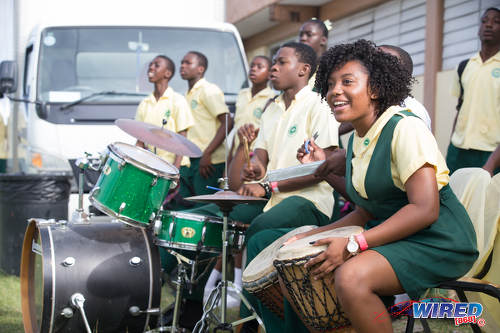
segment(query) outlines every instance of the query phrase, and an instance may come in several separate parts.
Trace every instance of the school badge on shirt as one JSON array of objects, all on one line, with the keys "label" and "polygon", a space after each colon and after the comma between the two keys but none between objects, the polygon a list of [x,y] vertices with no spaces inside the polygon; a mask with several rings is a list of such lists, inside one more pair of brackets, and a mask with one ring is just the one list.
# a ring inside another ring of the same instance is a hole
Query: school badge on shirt
[{"label": "school badge on shirt", "polygon": [[297,125],[293,125],[293,126],[289,128],[288,133],[289,136],[293,136],[297,131]]},{"label": "school badge on shirt", "polygon": [[197,107],[198,103],[197,101],[193,99],[191,102],[191,109],[195,109]]},{"label": "school badge on shirt", "polygon": [[259,108],[254,109],[253,114],[255,117],[255,118],[259,119],[261,118],[263,111],[262,113],[262,108],[258,107]]},{"label": "school badge on shirt", "polygon": [[500,76],[500,68],[494,68],[491,73],[492,77],[497,78],[499,78]]},{"label": "school badge on shirt", "polygon": [[171,110],[169,108],[164,114],[164,118],[167,119],[169,118],[171,114]]}]

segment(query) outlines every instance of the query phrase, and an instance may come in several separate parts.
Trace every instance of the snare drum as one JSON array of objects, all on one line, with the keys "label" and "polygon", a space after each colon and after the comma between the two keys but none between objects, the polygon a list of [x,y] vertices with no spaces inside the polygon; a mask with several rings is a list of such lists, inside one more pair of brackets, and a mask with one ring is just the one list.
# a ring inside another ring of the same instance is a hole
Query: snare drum
[{"label": "snare drum", "polygon": [[136,310],[148,310],[152,313],[160,307],[161,284],[161,268],[158,250],[146,229],[131,227],[107,217],[92,217],[89,224],[69,224],[63,221],[32,219],[27,228],[23,244],[20,281],[21,285],[21,300],[24,328],[26,333],[69,332],[86,332],[82,316],[79,310],[72,306],[71,297],[78,292],[85,298],[83,308],[92,332],[144,332],[149,326],[152,314]]},{"label": "snare drum", "polygon": [[288,295],[287,297],[297,313],[308,328],[312,330],[326,331],[331,330],[350,330],[350,324],[340,307],[333,285],[326,282],[330,280],[332,272],[323,279],[319,280],[312,279],[310,272],[313,268],[304,269],[304,265],[310,259],[324,251],[327,247],[326,245],[316,246],[310,245],[309,243],[323,238],[334,237],[347,237],[363,232],[363,228],[353,226],[339,228],[323,232],[307,237],[298,240],[283,247],[278,251],[274,265],[277,270],[280,281],[283,285]]},{"label": "snare drum", "polygon": [[133,226],[146,227],[155,219],[169,190],[177,185],[179,177],[179,171],[172,165],[147,150],[124,143],[113,143],[108,146],[109,154],[100,176],[90,194],[89,198],[93,205],[103,212]]},{"label": "snare drum", "polygon": [[242,277],[242,285],[248,292],[256,296],[264,305],[281,318],[284,319],[283,296],[278,281],[277,272],[273,265],[273,262],[279,249],[286,240],[297,234],[309,231],[317,227],[315,226],[303,226],[289,232],[276,240],[268,246],[253,259],[244,270]]},{"label": "snare drum", "polygon": [[[160,246],[165,247],[195,251],[199,250],[203,252],[218,253],[222,252],[222,242],[223,222],[222,218],[185,212],[163,211],[161,215],[161,219],[155,221],[154,231],[156,236],[155,243]],[[244,230],[235,223],[228,221],[228,233],[227,237],[228,245],[230,250],[241,250],[244,240]]]}]

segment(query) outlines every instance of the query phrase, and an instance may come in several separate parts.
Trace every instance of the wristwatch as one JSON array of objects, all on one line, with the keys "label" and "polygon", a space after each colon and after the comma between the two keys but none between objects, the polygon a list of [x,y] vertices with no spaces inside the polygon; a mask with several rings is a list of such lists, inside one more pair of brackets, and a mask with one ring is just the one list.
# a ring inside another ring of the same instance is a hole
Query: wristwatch
[{"label": "wristwatch", "polygon": [[272,193],[272,190],[270,185],[269,182],[265,182],[263,183],[259,183],[259,185],[260,185],[264,188],[266,197],[270,197]]},{"label": "wristwatch", "polygon": [[349,236],[349,240],[347,244],[347,249],[351,256],[354,256],[358,254],[359,252],[360,247],[357,241],[356,240],[354,235],[350,235],[352,236]]}]

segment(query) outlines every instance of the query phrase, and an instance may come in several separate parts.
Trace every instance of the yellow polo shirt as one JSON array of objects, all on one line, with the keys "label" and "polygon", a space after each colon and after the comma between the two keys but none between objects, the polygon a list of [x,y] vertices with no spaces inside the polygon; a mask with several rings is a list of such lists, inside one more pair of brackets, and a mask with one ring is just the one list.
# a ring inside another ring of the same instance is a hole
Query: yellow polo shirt
[{"label": "yellow polo shirt", "polygon": [[[433,135],[421,119],[414,117],[402,114],[403,118],[397,124],[394,130],[393,137],[391,144],[391,173],[395,186],[405,192],[404,185],[411,175],[426,163],[433,165],[436,172],[437,185],[439,190],[449,182],[449,171],[435,139]],[[359,137],[355,130],[353,141],[352,178],[353,186],[360,196],[367,199],[367,196],[364,184],[367,170],[376,145],[383,128],[393,115],[405,109],[398,106],[392,106],[381,115],[363,137]]]},{"label": "yellow polo shirt", "polygon": [[[462,75],[462,80],[464,91],[462,107],[458,114],[455,130],[452,136],[451,141],[455,147],[466,149],[472,149],[484,151],[493,151],[500,143],[500,52],[483,63],[479,53],[478,53],[469,60]],[[454,96],[459,97],[460,89],[457,72],[455,70],[455,76],[451,92]]]},{"label": "yellow polo shirt", "polygon": [[[269,155],[268,171],[292,166],[301,165],[296,156],[297,149],[303,144],[306,139],[313,137],[314,133],[319,133],[316,142],[322,148],[338,146],[338,130],[339,124],[331,113],[330,107],[318,94],[312,91],[309,86],[305,86],[296,95],[290,106],[286,109],[281,95],[268,107],[262,118],[260,130],[255,143],[255,149],[265,149]],[[326,216],[331,217],[334,201],[332,194],[333,189],[327,182],[323,182],[296,191],[273,193],[264,210],[265,211],[276,205],[285,198],[296,195],[311,201]]]},{"label": "yellow polo shirt", "polygon": [[314,88],[316,77],[317,70],[309,80],[308,83],[308,85],[312,91]]},{"label": "yellow polo shirt", "polygon": [[7,157],[7,132],[6,125],[4,122],[2,117],[0,115],[0,159],[6,159]]},{"label": "yellow polo shirt", "polygon": [[[241,90],[238,95],[236,103],[236,108],[234,120],[234,128],[237,129],[246,124],[253,124],[255,128],[259,128],[260,126],[261,119],[265,105],[270,98],[274,97],[275,93],[268,86],[266,88],[260,91],[254,96],[252,98],[251,88],[246,88]],[[234,137],[234,148],[233,153],[235,153],[239,143],[239,138],[237,134]],[[253,150],[255,141],[251,144],[250,150]]]},{"label": "yellow polo shirt", "polygon": [[[169,86],[157,102],[153,94],[149,95],[139,105],[134,119],[161,127],[164,119],[168,121],[163,128],[177,133],[188,129],[194,124],[194,120],[188,105],[184,97],[176,92]],[[161,149],[156,149],[157,155],[169,162],[174,164],[175,158],[175,154]],[[189,165],[189,157],[183,157],[180,165]],[[154,147],[147,144],[149,150],[153,151]]]},{"label": "yellow polo shirt", "polygon": [[[220,88],[202,78],[186,93],[186,99],[191,109],[195,121],[194,125],[188,131],[187,137],[203,151],[205,150],[213,139],[221,124],[217,118],[218,115],[227,113],[229,117],[229,109],[225,103],[224,94]],[[216,164],[225,162],[225,145],[221,144],[211,155],[211,163]]]}]

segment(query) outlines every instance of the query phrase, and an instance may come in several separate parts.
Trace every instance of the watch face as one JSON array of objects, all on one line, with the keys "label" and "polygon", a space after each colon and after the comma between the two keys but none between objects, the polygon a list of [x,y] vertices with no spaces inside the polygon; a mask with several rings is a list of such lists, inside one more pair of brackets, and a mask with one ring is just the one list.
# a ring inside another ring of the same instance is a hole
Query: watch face
[{"label": "watch face", "polygon": [[347,248],[348,252],[352,253],[356,253],[358,251],[359,247],[358,243],[354,240],[352,240],[350,239],[347,245]]}]

